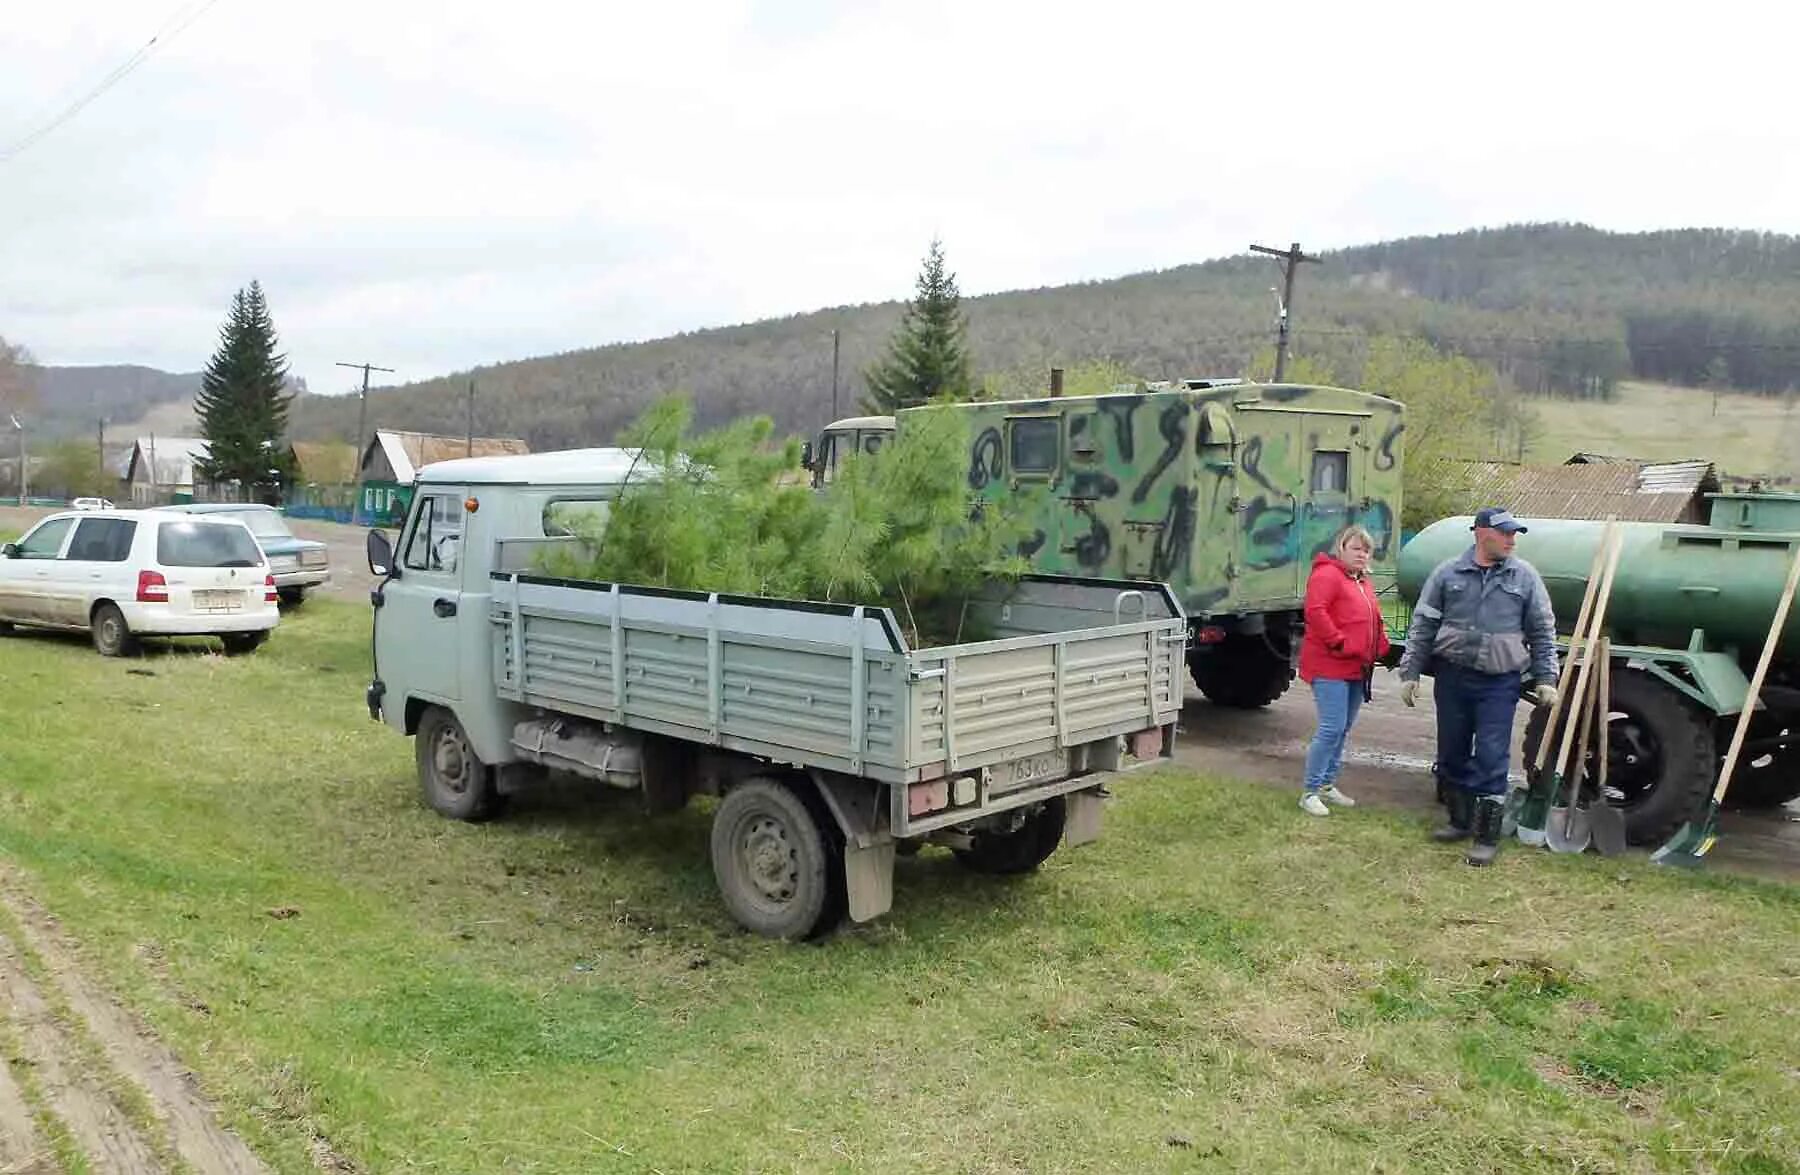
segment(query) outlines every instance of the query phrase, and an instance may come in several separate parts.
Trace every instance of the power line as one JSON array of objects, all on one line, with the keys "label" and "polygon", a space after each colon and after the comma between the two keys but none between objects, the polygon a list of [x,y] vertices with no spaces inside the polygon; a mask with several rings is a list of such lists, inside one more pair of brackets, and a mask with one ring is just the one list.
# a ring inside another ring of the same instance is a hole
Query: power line
[{"label": "power line", "polygon": [[190,0],[165,21],[145,44],[61,112],[42,125],[0,151],[0,164],[6,163],[75,117],[84,108],[143,64],[160,45],[165,45],[203,16],[219,0]]}]

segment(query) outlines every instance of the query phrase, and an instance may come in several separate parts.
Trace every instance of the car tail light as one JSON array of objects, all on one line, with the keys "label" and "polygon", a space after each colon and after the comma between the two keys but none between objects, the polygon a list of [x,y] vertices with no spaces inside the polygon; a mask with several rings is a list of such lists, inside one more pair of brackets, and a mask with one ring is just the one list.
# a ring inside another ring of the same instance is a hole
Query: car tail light
[{"label": "car tail light", "polygon": [[1207,625],[1199,628],[1195,634],[1195,643],[1204,645],[1221,643],[1227,639],[1228,634],[1225,629],[1219,626]]},{"label": "car tail light", "polygon": [[265,575],[265,603],[276,603],[278,600],[278,595],[275,580],[272,574]]},{"label": "car tail light", "polygon": [[161,573],[151,570],[142,570],[138,573],[136,597],[137,602],[167,602],[169,598],[167,582]]}]

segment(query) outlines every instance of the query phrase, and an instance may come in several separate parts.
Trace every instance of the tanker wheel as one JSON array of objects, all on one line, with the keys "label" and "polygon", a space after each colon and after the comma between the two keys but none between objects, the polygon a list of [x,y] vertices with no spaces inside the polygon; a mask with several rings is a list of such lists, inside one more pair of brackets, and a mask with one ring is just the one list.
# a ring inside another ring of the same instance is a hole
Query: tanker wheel
[{"label": "tanker wheel", "polygon": [[1210,648],[1196,648],[1190,655],[1190,670],[1197,685],[1210,702],[1218,706],[1237,709],[1254,709],[1270,705],[1286,691],[1294,676],[1294,664],[1285,651],[1289,642],[1286,633],[1271,632],[1264,634],[1234,634]]},{"label": "tanker wheel", "polygon": [[[1617,669],[1612,682],[1610,714],[1606,726],[1609,800],[1624,811],[1627,840],[1634,845],[1660,844],[1703,807],[1716,781],[1716,753],[1711,718],[1671,687],[1639,670]],[[1547,723],[1547,710],[1536,707],[1528,720],[1523,747],[1525,763],[1534,763]],[[1597,754],[1590,750],[1584,765],[1587,779],[1596,779]],[[1554,770],[1554,757],[1559,744],[1552,743],[1549,770]],[[1557,739],[1567,717],[1557,725]]]},{"label": "tanker wheel", "polygon": [[1800,729],[1788,721],[1774,719],[1765,714],[1757,714],[1752,720],[1747,736],[1752,740],[1783,736],[1792,738],[1785,745],[1750,756],[1741,757],[1725,799],[1726,806],[1744,809],[1775,807],[1800,797]]}]

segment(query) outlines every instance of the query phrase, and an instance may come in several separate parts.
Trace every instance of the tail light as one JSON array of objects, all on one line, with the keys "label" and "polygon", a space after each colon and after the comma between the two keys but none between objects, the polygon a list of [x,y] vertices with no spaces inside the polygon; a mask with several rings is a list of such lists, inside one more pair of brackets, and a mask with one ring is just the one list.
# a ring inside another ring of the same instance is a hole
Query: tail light
[{"label": "tail light", "polygon": [[272,573],[265,576],[265,594],[264,599],[265,603],[278,603],[278,595],[274,577]]},{"label": "tail light", "polygon": [[1228,634],[1224,628],[1219,626],[1207,625],[1199,628],[1195,634],[1195,643],[1203,645],[1223,643],[1227,638]]},{"label": "tail light", "polygon": [[151,570],[140,570],[137,580],[136,601],[141,602],[167,602],[169,598],[167,582],[161,573]]}]

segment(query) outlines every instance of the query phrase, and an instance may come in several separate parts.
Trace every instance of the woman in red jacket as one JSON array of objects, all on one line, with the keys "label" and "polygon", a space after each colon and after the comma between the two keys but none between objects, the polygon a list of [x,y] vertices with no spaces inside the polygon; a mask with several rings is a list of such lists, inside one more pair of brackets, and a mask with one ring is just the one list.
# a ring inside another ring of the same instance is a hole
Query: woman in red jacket
[{"label": "woman in red jacket", "polygon": [[1318,718],[1317,728],[1306,754],[1304,790],[1299,806],[1313,816],[1329,815],[1328,803],[1350,808],[1355,802],[1335,786],[1346,740],[1363,701],[1370,697],[1373,666],[1390,646],[1376,595],[1367,573],[1375,545],[1368,530],[1354,524],[1340,532],[1329,553],[1316,555],[1305,595],[1305,628],[1298,675],[1312,687]]}]

